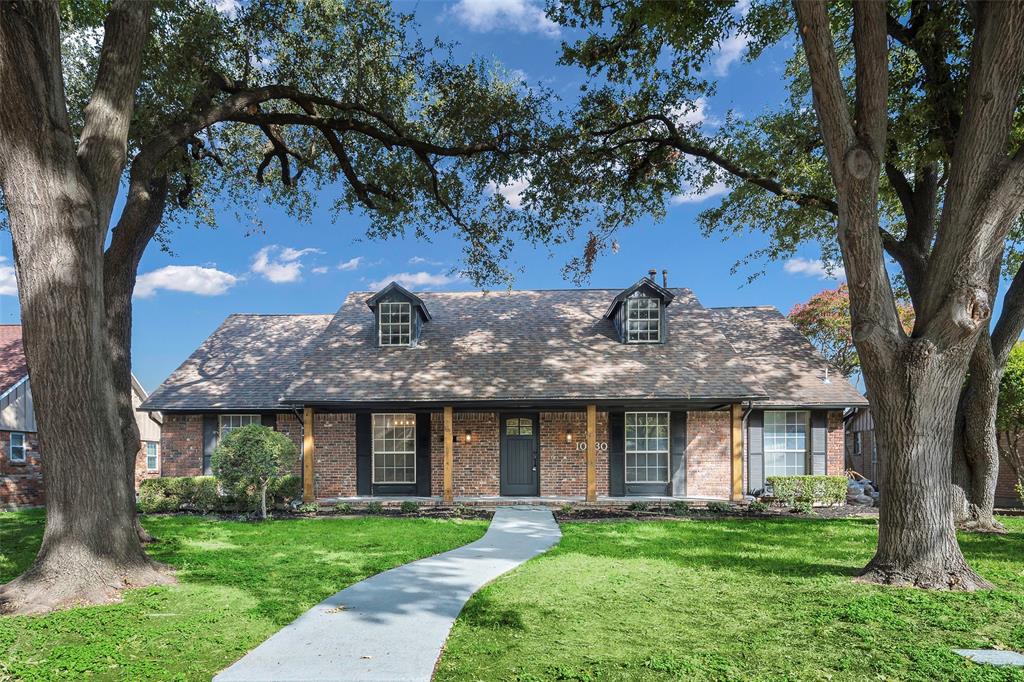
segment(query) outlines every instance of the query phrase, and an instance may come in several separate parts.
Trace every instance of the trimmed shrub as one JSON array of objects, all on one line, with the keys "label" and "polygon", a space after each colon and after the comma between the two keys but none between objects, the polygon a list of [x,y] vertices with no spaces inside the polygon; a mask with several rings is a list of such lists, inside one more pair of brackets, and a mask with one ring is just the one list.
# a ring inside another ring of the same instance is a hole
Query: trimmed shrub
[{"label": "trimmed shrub", "polygon": [[1024,504],[1024,480],[1018,480],[1015,485],[1015,490],[1022,504]]},{"label": "trimmed shrub", "polygon": [[420,508],[420,504],[418,502],[410,500],[402,501],[400,508],[402,513],[409,514],[415,513],[419,512]]},{"label": "trimmed shrub", "polygon": [[727,513],[732,511],[733,507],[731,503],[723,501],[712,501],[707,503],[707,509],[712,512],[717,513]]},{"label": "trimmed shrub", "polygon": [[286,505],[296,499],[300,499],[303,493],[302,484],[302,478],[297,475],[289,474],[273,480],[268,487],[268,499],[279,505]]},{"label": "trimmed shrub", "polygon": [[384,510],[383,504],[379,502],[376,501],[368,503],[366,507],[366,512],[369,514],[382,514]]},{"label": "trimmed shrub", "polygon": [[256,423],[232,429],[222,440],[213,451],[211,463],[218,480],[225,490],[229,491],[238,499],[258,499],[259,518],[266,519],[268,490],[272,484],[277,485],[277,480],[285,477],[295,459],[296,447],[287,435]]},{"label": "trimmed shrub", "polygon": [[767,483],[771,487],[773,497],[782,504],[794,508],[802,508],[806,506],[842,504],[846,500],[847,486],[847,478],[843,476],[772,476],[767,478]]},{"label": "trimmed shrub", "polygon": [[683,500],[678,500],[673,502],[669,506],[670,510],[673,515],[682,516],[690,512],[690,504]]},{"label": "trimmed shrub", "polygon": [[302,514],[307,514],[312,515],[318,513],[319,508],[318,504],[314,503],[305,503],[300,505],[296,508],[296,512]]},{"label": "trimmed shrub", "polygon": [[650,508],[650,504],[645,501],[636,501],[629,504],[628,509],[629,511],[642,512],[648,511]]},{"label": "trimmed shrub", "polygon": [[334,508],[335,512],[343,514],[349,514],[352,512],[352,508],[351,504],[347,503],[338,503]]},{"label": "trimmed shrub", "polygon": [[749,504],[747,508],[749,512],[756,513],[761,513],[769,511],[769,505],[766,503],[759,500],[755,500]]},{"label": "trimmed shrub", "polygon": [[224,508],[227,502],[219,493],[216,480],[208,475],[197,477],[161,477],[142,480],[140,484],[138,506],[143,513],[156,513],[189,510],[208,512]]}]

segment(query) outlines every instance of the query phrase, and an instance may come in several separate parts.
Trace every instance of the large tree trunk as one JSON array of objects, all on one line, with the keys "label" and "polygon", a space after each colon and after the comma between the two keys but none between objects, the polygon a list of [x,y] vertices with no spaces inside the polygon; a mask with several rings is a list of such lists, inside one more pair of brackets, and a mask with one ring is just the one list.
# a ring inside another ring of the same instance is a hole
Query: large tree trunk
[{"label": "large tree trunk", "polygon": [[[61,70],[58,5],[41,3],[0,3],[0,163],[0,173],[12,237],[25,342],[41,445],[45,454],[46,525],[40,549],[30,570],[0,588],[0,611],[33,614],[76,604],[104,603],[118,598],[122,588],[170,582],[171,574],[147,556],[137,536],[133,485],[126,475],[126,441],[120,401],[131,401],[129,392],[118,396],[105,297],[104,242],[124,157],[124,136],[130,115],[149,6],[115,2],[108,17],[96,97],[89,103],[78,149],[68,123]],[[126,41],[105,41],[118,34],[129,36]]]},{"label": "large tree trunk", "polygon": [[958,546],[950,503],[951,472],[949,454],[954,429],[953,416],[960,393],[964,363],[953,354],[919,353],[920,342],[910,342],[901,360],[892,364],[887,372],[872,372],[868,381],[879,446],[887,455],[886,491],[881,500],[878,547],[875,555],[858,579],[868,582],[939,589],[974,590],[991,586],[969,567]]},{"label": "large tree trunk", "polygon": [[998,476],[999,458],[996,425],[999,385],[1003,367],[998,365],[991,352],[992,348],[987,334],[983,334],[972,355],[967,381],[958,402],[953,443],[952,474],[952,495],[954,520],[962,529],[986,532],[1005,532],[1005,528],[994,517],[994,500]]}]

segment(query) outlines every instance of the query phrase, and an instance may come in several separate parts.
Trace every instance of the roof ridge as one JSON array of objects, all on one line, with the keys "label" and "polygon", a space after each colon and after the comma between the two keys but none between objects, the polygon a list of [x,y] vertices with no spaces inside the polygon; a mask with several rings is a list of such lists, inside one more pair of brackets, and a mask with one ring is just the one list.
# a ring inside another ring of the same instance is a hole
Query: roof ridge
[{"label": "roof ridge", "polygon": [[773,305],[769,305],[750,305],[728,306],[711,306],[705,307],[709,310],[724,310],[747,309],[767,309],[779,311],[778,307]]},{"label": "roof ridge", "polygon": [[331,312],[321,313],[243,313],[235,312],[229,314],[229,317],[237,316],[256,317],[302,317],[325,316],[333,316],[336,314]]},{"label": "roof ridge", "polygon": [[[629,288],[600,287],[602,288],[552,288],[518,289],[466,290],[433,291],[429,290],[423,291],[410,291],[416,295],[424,294],[476,294],[529,293],[566,292],[620,292]],[[347,295],[364,294],[374,295],[377,291],[370,290],[353,290]],[[666,287],[671,291],[689,291],[693,294],[693,290],[687,287]]]}]

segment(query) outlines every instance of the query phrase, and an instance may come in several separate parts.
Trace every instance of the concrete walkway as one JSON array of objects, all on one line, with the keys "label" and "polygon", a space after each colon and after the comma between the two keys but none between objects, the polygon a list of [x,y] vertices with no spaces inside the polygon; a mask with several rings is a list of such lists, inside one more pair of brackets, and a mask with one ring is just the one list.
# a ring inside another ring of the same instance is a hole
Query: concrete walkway
[{"label": "concrete walkway", "polygon": [[562,535],[549,509],[525,507],[499,507],[484,537],[457,549],[391,569],[338,592],[298,618],[214,678],[215,682],[289,680],[389,681],[429,680],[451,627],[468,598],[482,586],[556,544]]}]

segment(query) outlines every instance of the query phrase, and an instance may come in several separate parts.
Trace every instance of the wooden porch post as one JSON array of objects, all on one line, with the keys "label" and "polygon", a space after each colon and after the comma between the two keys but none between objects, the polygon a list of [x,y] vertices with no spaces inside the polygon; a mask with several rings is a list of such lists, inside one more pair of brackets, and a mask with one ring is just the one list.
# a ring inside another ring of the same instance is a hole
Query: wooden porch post
[{"label": "wooden porch post", "polygon": [[314,410],[310,407],[305,407],[303,413],[303,502],[307,504],[315,502],[314,478],[315,474],[314,463],[315,452],[314,445]]},{"label": "wooden porch post", "polygon": [[597,450],[596,433],[596,405],[588,405],[586,409],[587,419],[586,452],[586,502],[596,502],[597,496],[596,487],[596,454]]},{"label": "wooden porch post", "polygon": [[444,449],[443,466],[443,502],[450,505],[453,501],[453,451],[454,447],[453,438],[453,406],[445,406],[443,409]]},{"label": "wooden porch post", "polygon": [[732,500],[738,502],[743,500],[743,491],[742,487],[743,473],[742,465],[743,455],[743,431],[742,427],[743,417],[742,404],[732,404],[731,409],[731,494]]}]

